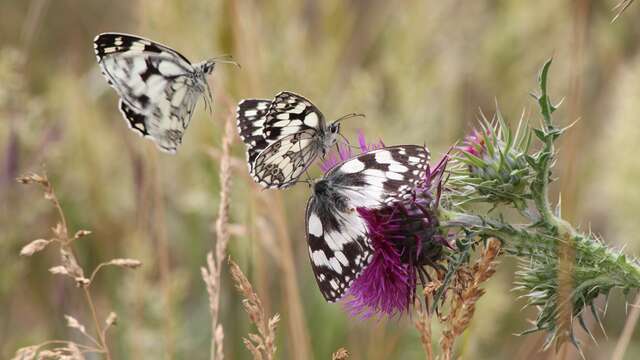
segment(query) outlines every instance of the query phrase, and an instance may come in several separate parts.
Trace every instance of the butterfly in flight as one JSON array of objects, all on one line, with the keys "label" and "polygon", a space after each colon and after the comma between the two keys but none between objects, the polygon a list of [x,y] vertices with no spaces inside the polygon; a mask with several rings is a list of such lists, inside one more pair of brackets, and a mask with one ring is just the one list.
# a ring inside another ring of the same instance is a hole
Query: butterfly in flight
[{"label": "butterfly in flight", "polygon": [[310,260],[318,286],[325,299],[330,302],[338,301],[346,292],[351,284],[371,261],[373,256],[373,249],[365,220],[358,213],[357,208],[375,209],[410,198],[414,188],[424,180],[430,154],[425,147],[414,145],[402,145],[379,149],[364,153],[345,161],[331,169],[318,181],[313,185],[313,194],[306,206],[306,235]]},{"label": "butterfly in flight", "polygon": [[254,180],[265,188],[286,188],[296,183],[298,178],[302,175],[318,156],[324,156],[331,147],[336,144],[340,133],[340,121],[356,116],[364,116],[360,114],[352,114],[346,115],[331,123],[327,124],[323,115],[314,104],[302,96],[286,91],[278,93],[273,100],[259,99],[244,99],[237,106],[237,125],[240,136],[247,147],[247,157],[250,173]]},{"label": "butterfly in flight", "polygon": [[161,150],[170,153],[175,153],[182,140],[184,132],[188,126],[195,107],[201,96],[205,94],[205,106],[211,109],[212,95],[206,77],[212,73],[217,62],[236,63],[230,60],[214,59],[192,64],[187,58],[178,52],[162,44],[137,36],[119,33],[102,33],[94,38],[94,50],[103,74],[120,97],[119,108],[131,128],[140,135],[152,139]]}]

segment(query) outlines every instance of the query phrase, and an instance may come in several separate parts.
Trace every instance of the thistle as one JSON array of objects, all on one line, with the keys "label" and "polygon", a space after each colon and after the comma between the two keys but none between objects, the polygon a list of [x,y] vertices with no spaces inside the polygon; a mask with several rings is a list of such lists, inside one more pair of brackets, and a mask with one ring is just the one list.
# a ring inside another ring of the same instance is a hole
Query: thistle
[{"label": "thistle", "polygon": [[[584,312],[591,312],[599,322],[600,314],[593,302],[601,295],[607,296],[612,289],[619,288],[625,295],[640,288],[640,267],[638,261],[608,247],[594,234],[581,232],[561,217],[560,204],[554,209],[548,194],[552,167],[555,163],[555,141],[571,127],[557,127],[551,116],[557,108],[551,101],[547,92],[547,83],[551,60],[543,66],[539,78],[540,94],[535,96],[542,118],[541,129],[528,129],[522,120],[513,136],[499,113],[493,122],[481,121],[479,131],[475,131],[467,138],[454,157],[448,195],[449,207],[439,212],[443,229],[459,228],[458,244],[463,237],[473,246],[474,242],[491,238],[501,239],[504,253],[521,259],[521,266],[515,282],[516,289],[522,292],[529,306],[535,306],[539,311],[533,327],[522,334],[545,330],[548,334],[545,349],[555,343],[557,348],[565,342],[571,342],[579,349],[575,334],[574,324],[578,323],[591,335],[583,320]],[[506,222],[502,213],[503,205],[509,205],[519,210],[523,220],[521,224]],[[472,202],[482,202],[492,206],[493,212],[479,214],[475,208],[468,206]],[[529,145],[535,138],[540,144],[539,150],[531,153]],[[449,266],[449,272],[455,272],[455,267]],[[458,259],[466,258],[459,253]]]},{"label": "thistle", "polygon": [[428,167],[421,185],[412,190],[411,196],[407,201],[393,203],[376,209],[358,208],[358,213],[365,220],[374,249],[373,260],[354,282],[349,290],[350,299],[345,303],[351,313],[367,317],[376,314],[392,316],[407,312],[413,304],[418,283],[424,286],[432,280],[426,267],[436,270],[444,269],[440,263],[444,257],[444,250],[448,245],[446,236],[440,231],[437,211],[444,171],[448,160],[446,155],[433,169]]},{"label": "thistle", "polygon": [[452,169],[452,187],[462,190],[457,197],[459,202],[483,201],[495,204],[504,203],[511,204],[521,210],[525,209],[527,200],[531,199],[531,193],[527,191],[532,180],[532,172],[528,165],[526,158],[531,140],[530,132],[526,131],[526,122],[521,119],[515,132],[511,132],[500,112],[498,110],[494,118],[491,122],[481,112],[481,118],[479,122],[479,129],[474,129],[464,140],[462,146],[458,147],[456,157],[457,168]]},{"label": "thistle", "polygon": [[[437,213],[444,173],[449,157],[445,156],[437,165],[431,167],[426,163],[416,185],[404,190],[406,197],[370,207],[358,207],[354,208],[366,228],[367,243],[372,252],[371,259],[349,286],[346,293],[344,305],[352,315],[365,318],[373,316],[395,316],[408,312],[415,299],[416,289],[419,283],[425,285],[432,279],[427,268],[444,269],[439,263],[443,260],[443,250],[449,244],[441,231]],[[343,146],[327,156],[320,168],[325,172],[329,172],[335,167],[355,157],[350,147]],[[384,148],[382,141],[375,143],[367,143],[364,134],[360,131],[358,141],[361,154]],[[396,163],[398,167],[403,167],[402,163]],[[425,148],[424,153],[429,156]]]}]

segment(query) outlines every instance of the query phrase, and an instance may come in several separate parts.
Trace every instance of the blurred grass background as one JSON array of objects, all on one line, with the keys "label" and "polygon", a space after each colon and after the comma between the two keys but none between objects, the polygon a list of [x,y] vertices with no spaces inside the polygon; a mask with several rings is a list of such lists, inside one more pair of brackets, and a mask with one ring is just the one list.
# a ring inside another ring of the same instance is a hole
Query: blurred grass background
[{"label": "blurred grass background", "polygon": [[[116,0],[111,1],[31,0],[0,2],[0,318],[0,358],[9,358],[18,347],[52,338],[73,338],[77,336],[64,325],[63,313],[89,320],[83,300],[70,282],[46,271],[59,261],[55,250],[20,259],[18,250],[32,239],[47,236],[56,216],[39,191],[19,186],[13,179],[20,174],[46,167],[73,228],[90,228],[94,233],[77,244],[80,258],[88,268],[115,257],[138,257],[145,265],[135,272],[104,271],[93,286],[102,318],[113,309],[120,320],[110,339],[115,359],[165,358],[208,359],[210,335],[207,296],[199,271],[213,242],[212,222],[216,215],[219,186],[215,149],[219,146],[223,122],[239,99],[247,97],[270,98],[284,88],[306,95],[331,119],[349,112],[366,112],[366,119],[346,122],[342,133],[353,139],[358,128],[388,144],[427,143],[436,158],[472,128],[479,109],[492,115],[497,103],[508,120],[515,121],[523,113],[537,122],[536,108],[527,93],[536,87],[536,71],[550,55],[555,58],[551,73],[551,95],[565,102],[556,115],[562,124],[580,120],[562,141],[554,193],[562,192],[563,215],[634,255],[640,251],[640,201],[638,143],[640,136],[640,6],[633,6],[612,25],[614,0],[527,1],[505,0],[450,1],[408,0],[402,2],[325,0],[286,1]],[[303,225],[303,208],[310,191],[302,185],[281,194],[257,190],[247,177],[242,144],[237,143],[231,210],[234,233],[229,250],[257,289],[270,313],[278,312],[284,317],[278,329],[278,356],[284,359],[326,358],[341,345],[350,350],[353,359],[411,359],[423,357],[418,335],[409,318],[362,321],[348,317],[339,305],[326,304],[318,291],[308,261]],[[212,118],[199,106],[177,156],[164,155],[129,130],[117,109],[117,99],[100,74],[92,49],[93,36],[104,31],[132,32],[170,45],[194,61],[230,53],[242,64],[242,70],[220,64],[213,77],[215,106]],[[538,352],[545,336],[516,337],[511,334],[528,328],[525,318],[534,316],[510,290],[516,263],[505,260],[482,298],[472,326],[459,343],[459,352],[467,359],[554,359],[553,352]],[[240,339],[251,329],[225,269],[220,317],[225,329],[225,352],[230,359],[250,358]],[[606,337],[592,324],[599,346],[584,339],[588,359],[608,359],[626,317],[623,297],[615,293],[605,320]],[[640,336],[635,335],[625,358],[640,358]]]}]

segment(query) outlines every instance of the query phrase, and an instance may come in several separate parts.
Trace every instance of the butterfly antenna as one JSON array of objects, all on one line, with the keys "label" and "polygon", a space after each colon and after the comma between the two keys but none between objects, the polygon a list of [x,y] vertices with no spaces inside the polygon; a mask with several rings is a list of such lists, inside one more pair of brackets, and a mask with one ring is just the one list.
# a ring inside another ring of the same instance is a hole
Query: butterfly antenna
[{"label": "butterfly antenna", "polygon": [[238,68],[242,68],[240,64],[234,60],[232,56],[228,54],[227,54],[215,57],[208,60],[209,63],[220,63],[231,64],[237,66]]},{"label": "butterfly antenna", "polygon": [[308,172],[308,170],[305,170],[306,177],[308,178],[306,180],[309,184],[312,180]]},{"label": "butterfly antenna", "polygon": [[[281,185],[295,185],[299,183],[305,183],[310,187],[312,187],[314,181],[311,179],[307,179],[303,180],[299,180],[288,182]],[[307,175],[308,177],[308,174]]]},{"label": "butterfly antenna", "polygon": [[338,133],[340,137],[344,140],[346,145],[349,146],[351,146],[349,141],[342,133]]},{"label": "butterfly antenna", "polygon": [[210,114],[212,113],[213,105],[213,96],[211,88],[207,80],[206,85],[206,96],[204,97],[205,101],[205,108]]},{"label": "butterfly antenna", "polygon": [[359,113],[352,113],[345,115],[334,121],[333,123],[338,123],[344,120],[355,117],[366,117],[365,114]]},{"label": "butterfly antenna", "polygon": [[346,146],[347,146],[353,149],[360,149],[360,147],[359,146],[351,145],[350,142],[347,137],[345,137],[342,133],[338,133],[338,134],[344,141]]}]

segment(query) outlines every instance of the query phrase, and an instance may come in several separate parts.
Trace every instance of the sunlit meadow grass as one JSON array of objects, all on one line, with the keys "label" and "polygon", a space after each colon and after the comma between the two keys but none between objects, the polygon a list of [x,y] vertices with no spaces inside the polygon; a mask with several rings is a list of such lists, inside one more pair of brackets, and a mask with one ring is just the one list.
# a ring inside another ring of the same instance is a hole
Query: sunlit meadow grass
[{"label": "sunlit meadow grass", "polygon": [[[70,314],[89,329],[93,320],[80,290],[73,283],[46,271],[58,261],[59,253],[48,249],[27,259],[18,255],[24,245],[48,232],[57,219],[40,192],[16,184],[16,176],[41,170],[44,163],[72,229],[90,227],[93,235],[78,242],[77,258],[88,270],[109,259],[131,256],[145,264],[133,272],[104,271],[92,286],[92,296],[104,319],[112,310],[118,314],[118,326],[109,330],[109,344],[113,359],[170,358],[209,359],[212,336],[209,297],[200,270],[218,238],[214,224],[220,213],[220,166],[225,122],[237,101],[245,97],[268,97],[285,88],[310,97],[329,118],[352,112],[363,112],[368,117],[344,125],[346,135],[360,128],[390,144],[426,143],[434,154],[444,152],[474,126],[478,109],[494,110],[496,101],[510,123],[519,118],[540,64],[553,54],[555,61],[551,93],[565,98],[560,119],[580,120],[563,140],[552,194],[562,194],[563,215],[634,255],[640,250],[636,215],[640,210],[637,182],[640,166],[633,150],[637,142],[638,74],[640,67],[638,4],[634,3],[612,24],[614,1],[406,1],[401,4],[383,1],[248,1],[150,0],[97,2],[35,0],[0,2],[0,251],[0,358],[11,358],[18,348],[50,339],[82,340],[76,329],[68,328],[63,314]],[[276,359],[345,359],[339,348],[349,349],[350,359],[425,358],[419,335],[411,319],[355,321],[339,306],[324,303],[309,267],[302,212],[310,190],[300,185],[284,194],[259,190],[246,175],[243,150],[236,140],[230,149],[232,178],[229,196],[228,251],[250,281],[268,316],[281,315],[275,334]],[[117,101],[99,73],[91,45],[93,37],[104,30],[137,33],[171,45],[193,59],[232,53],[243,69],[220,68],[213,74],[214,110],[211,116],[199,106],[178,156],[160,155],[153,145],[130,132],[117,110]],[[472,359],[555,358],[552,352],[538,352],[545,336],[512,337],[530,325],[524,319],[536,316],[510,289],[517,264],[505,259],[488,282],[467,330],[457,341],[456,355]],[[224,325],[224,352],[228,359],[252,358],[241,339],[254,330],[222,258],[219,323]],[[584,343],[589,359],[609,359],[627,318],[622,297],[612,293],[602,335],[594,321],[587,321],[599,344]],[[640,357],[640,343],[634,334],[626,348],[626,359]],[[439,355],[442,326],[432,320],[433,351]],[[535,106],[531,102],[524,115],[534,120]],[[578,357],[570,347],[564,357]]]}]

